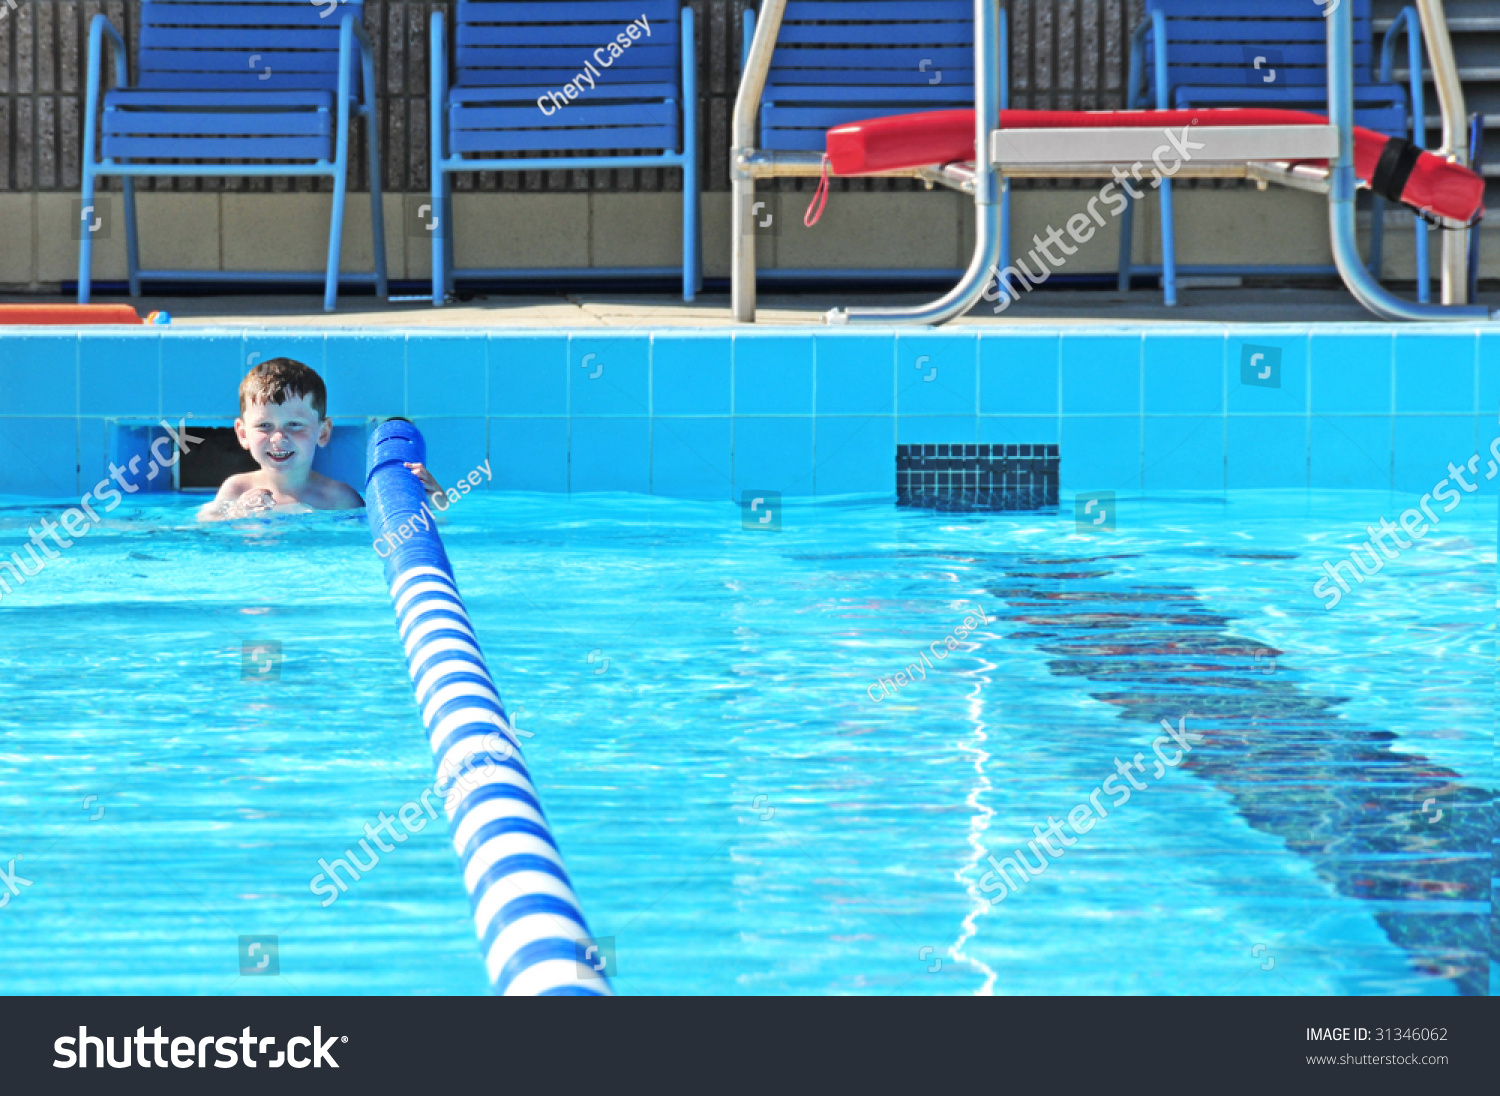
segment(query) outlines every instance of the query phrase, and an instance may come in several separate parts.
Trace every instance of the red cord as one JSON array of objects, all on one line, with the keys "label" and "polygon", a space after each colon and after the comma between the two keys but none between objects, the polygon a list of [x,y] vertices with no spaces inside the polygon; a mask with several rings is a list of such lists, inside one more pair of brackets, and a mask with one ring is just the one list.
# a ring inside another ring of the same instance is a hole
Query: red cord
[{"label": "red cord", "polygon": [[819,182],[812,199],[804,215],[804,226],[811,228],[818,222],[822,215],[826,206],[830,185],[828,156],[824,154],[821,160],[821,174]]}]

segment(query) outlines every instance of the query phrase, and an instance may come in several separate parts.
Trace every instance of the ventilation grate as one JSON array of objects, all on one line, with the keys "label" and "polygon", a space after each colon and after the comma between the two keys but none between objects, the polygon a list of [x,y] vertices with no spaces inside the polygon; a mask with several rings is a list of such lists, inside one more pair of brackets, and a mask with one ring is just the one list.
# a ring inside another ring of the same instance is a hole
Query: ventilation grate
[{"label": "ventilation grate", "polygon": [[1059,460],[1058,445],[992,444],[926,444],[896,446],[897,505],[946,511],[1029,511],[1058,506]]}]

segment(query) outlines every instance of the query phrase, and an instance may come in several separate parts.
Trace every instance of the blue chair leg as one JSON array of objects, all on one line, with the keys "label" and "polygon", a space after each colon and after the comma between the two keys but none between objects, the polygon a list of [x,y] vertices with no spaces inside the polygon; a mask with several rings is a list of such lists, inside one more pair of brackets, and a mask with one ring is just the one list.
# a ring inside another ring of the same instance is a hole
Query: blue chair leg
[{"label": "blue chair leg", "polygon": [[123,176],[124,209],[128,278],[130,297],[139,298],[142,292],[141,283],[134,181],[132,176]]},{"label": "blue chair leg", "polygon": [[1417,286],[1419,303],[1430,303],[1431,289],[1430,285],[1431,279],[1429,241],[1429,225],[1418,217],[1416,222],[1415,233]]},{"label": "blue chair leg", "polygon": [[691,150],[684,163],[683,196],[684,205],[683,222],[683,300],[691,304],[702,281],[699,266],[699,196],[697,175],[696,150]]},{"label": "blue chair leg", "polygon": [[446,188],[446,174],[434,165],[432,172],[432,188],[430,216],[435,217],[437,222],[431,230],[431,296],[434,307],[442,307],[445,302],[446,290],[446,238],[450,230],[451,217],[443,199]]},{"label": "blue chair leg", "polygon": [[443,271],[444,294],[456,294],[456,244],[453,193],[453,176],[445,173],[442,192],[444,227],[446,244]]},{"label": "blue chair leg", "polygon": [[[87,229],[87,223],[79,223],[79,242],[78,289],[77,298],[78,304],[89,304],[91,297],[92,245],[92,235]],[[95,177],[89,165],[85,163],[82,173],[81,199],[82,219],[86,222],[95,200]]]},{"label": "blue chair leg", "polygon": [[389,295],[381,170],[378,142],[378,120],[373,110],[366,114],[366,126],[368,138],[370,193],[372,224],[372,239],[375,263],[376,291],[378,299],[386,299]]},{"label": "blue chair leg", "polygon": [[1176,263],[1175,258],[1175,222],[1171,180],[1163,178],[1160,190],[1160,209],[1163,253],[1162,258],[1164,302],[1169,307],[1177,305]]},{"label": "blue chair leg", "polygon": [[326,312],[332,312],[336,309],[342,239],[343,219],[347,186],[347,165],[340,165],[341,170],[336,169],[326,274],[324,308]]},{"label": "blue chair leg", "polygon": [[1121,215],[1120,254],[1119,258],[1117,288],[1119,292],[1127,292],[1131,289],[1132,276],[1133,236],[1135,205],[1127,192],[1123,196],[1126,204]]}]

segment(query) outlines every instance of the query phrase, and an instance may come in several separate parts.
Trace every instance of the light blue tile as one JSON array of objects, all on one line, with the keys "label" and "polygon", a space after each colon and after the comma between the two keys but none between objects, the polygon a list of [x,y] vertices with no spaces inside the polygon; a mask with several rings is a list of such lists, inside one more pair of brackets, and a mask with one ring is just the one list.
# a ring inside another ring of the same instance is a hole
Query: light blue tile
[{"label": "light blue tile", "polygon": [[1490,422],[1500,421],[1500,332],[1493,332],[1487,327],[1480,331],[1478,354],[1479,382],[1479,415]]},{"label": "light blue tile", "polygon": [[1140,412],[1141,367],[1144,338],[1139,334],[1070,333],[1063,335],[1060,355],[1062,378],[1062,407],[1065,414],[1083,413],[1128,414]]},{"label": "light blue tile", "polygon": [[683,335],[672,333],[655,333],[651,345],[651,389],[653,415],[728,416],[732,407],[732,339],[724,335]]},{"label": "light blue tile", "polygon": [[[1396,416],[1394,433],[1394,489],[1399,492],[1430,492],[1439,481],[1452,478],[1448,465],[1460,466],[1477,453],[1473,416],[1418,415],[1414,416]],[[1481,481],[1488,457],[1486,452],[1478,466]],[[1473,483],[1475,479],[1462,469],[1466,481]],[[1484,433],[1494,435],[1487,428]]]},{"label": "light blue tile", "polygon": [[813,410],[814,353],[812,340],[803,335],[793,336],[749,334],[737,334],[733,337],[734,373],[734,410],[737,415],[811,414]]},{"label": "light blue tile", "polygon": [[1055,415],[1058,410],[1058,379],[1061,337],[1055,334],[1008,331],[993,334],[987,331],[979,334],[980,412],[989,415],[1004,415],[1038,413]]},{"label": "light blue tile", "polygon": [[[1306,334],[1290,334],[1277,330],[1247,334],[1238,328],[1228,336],[1225,365],[1227,376],[1228,408],[1231,413],[1302,413],[1306,411],[1308,338]],[[1246,369],[1256,373],[1271,371],[1266,384],[1246,383]]]},{"label": "light blue tile", "polygon": [[568,420],[563,417],[538,417],[534,418],[492,418],[489,423],[489,447],[494,489],[566,494],[568,487]]},{"label": "light blue tile", "polygon": [[972,335],[901,334],[897,339],[896,380],[898,412],[903,415],[970,415],[977,411],[978,336]]},{"label": "light blue tile", "polygon": [[[651,490],[653,494],[672,498],[729,500],[732,496],[732,420],[727,416],[713,417],[659,417],[653,420]],[[724,396],[727,405],[727,367]],[[727,347],[729,340],[719,340]]]},{"label": "light blue tile", "polygon": [[1207,415],[1221,411],[1224,405],[1224,359],[1227,339],[1222,335],[1179,334],[1148,332],[1145,337],[1143,355],[1144,387],[1144,410],[1147,415],[1177,414]]},{"label": "light blue tile", "polygon": [[789,418],[737,417],[734,431],[734,484],[735,498],[744,489],[777,491],[785,495],[811,495],[814,491],[813,462],[813,420],[810,416]]},{"label": "light blue tile", "polygon": [[1157,416],[1147,415],[1144,420],[1143,487],[1149,491],[1168,490],[1219,491],[1224,490],[1224,418],[1219,415],[1188,416],[1184,415]]},{"label": "light blue tile", "polygon": [[445,488],[485,462],[488,452],[488,436],[486,420],[479,417],[444,417],[434,418],[413,417],[412,421],[422,431],[427,447],[427,467]]},{"label": "light blue tile", "polygon": [[406,415],[406,340],[403,333],[349,333],[335,332],[328,335],[322,373],[328,392],[330,417],[366,416],[384,418]]},{"label": "light blue tile", "polygon": [[76,499],[78,450],[77,418],[0,418],[0,495],[15,494]]},{"label": "light blue tile", "polygon": [[407,387],[407,414],[415,420],[419,416],[482,416],[487,403],[488,339],[482,335],[431,335],[414,332],[408,335],[406,347]]},{"label": "light blue tile", "polygon": [[1048,444],[1057,444],[1059,440],[1059,420],[1054,416],[1019,417],[982,415],[979,419],[979,430],[978,441],[983,444],[1027,445]]},{"label": "light blue tile", "polygon": [[570,489],[573,493],[622,491],[646,494],[650,489],[650,467],[651,423],[647,417],[593,416],[571,419],[570,458]]},{"label": "light blue tile", "polygon": [[524,415],[566,415],[568,411],[568,337],[563,334],[528,335],[493,333],[489,341],[489,414],[493,416]]},{"label": "light blue tile", "polygon": [[1062,419],[1059,446],[1060,468],[1060,488],[1065,491],[1137,491],[1141,484],[1141,421],[1139,416],[1091,416]]},{"label": "light blue tile", "polygon": [[867,415],[893,412],[895,406],[893,380],[896,341],[892,335],[822,334],[815,336],[815,394],[817,414],[854,414]]},{"label": "light blue tile", "polygon": [[854,494],[895,495],[895,456],[894,419],[889,416],[872,417],[819,417],[816,426],[815,490],[819,496]]},{"label": "light blue tile", "polygon": [[0,339],[0,415],[73,415],[78,412],[79,336],[74,332],[67,334],[4,334]]},{"label": "light blue tile", "polygon": [[1398,331],[1395,336],[1396,397],[1395,409],[1398,414],[1429,413],[1448,414],[1473,413],[1475,409],[1475,384],[1478,350],[1478,336],[1473,330],[1452,332],[1420,332]]},{"label": "light blue tile", "polygon": [[572,336],[569,341],[569,359],[568,370],[571,413],[574,417],[600,415],[645,416],[650,414],[650,341],[649,336],[631,334],[614,336]]},{"label": "light blue tile", "polygon": [[1329,413],[1388,414],[1391,410],[1391,380],[1395,341],[1390,331],[1375,333],[1313,333],[1310,340],[1312,409],[1315,414]]},{"label": "light blue tile", "polygon": [[1295,416],[1231,416],[1228,425],[1227,466],[1226,479],[1229,489],[1260,488],[1306,488],[1308,483],[1307,460],[1307,419]]},{"label": "light blue tile", "polygon": [[256,364],[278,358],[287,358],[307,366],[322,375],[326,365],[326,353],[327,333],[322,331],[300,331],[247,329],[244,334],[245,373]]},{"label": "light blue tile", "polygon": [[80,418],[78,425],[78,490],[80,494],[90,490],[108,475],[108,425],[103,418]]},{"label": "light blue tile", "polygon": [[[1323,417],[1315,415],[1312,420],[1309,458],[1310,486],[1315,489],[1341,488],[1390,490],[1392,479],[1391,443],[1392,423],[1388,415]],[[1317,364],[1315,359],[1315,384]]]},{"label": "light blue tile", "polygon": [[160,390],[161,333],[157,331],[139,334],[86,334],[80,339],[79,358],[79,413],[116,417],[155,417],[159,412]]},{"label": "light blue tile", "polygon": [[[318,450],[314,460],[314,470],[347,484],[363,495],[366,466],[367,424],[364,418],[334,419],[333,430],[328,445]],[[434,424],[432,428],[440,431],[446,429],[449,419]],[[447,486],[454,477],[450,475],[447,480],[439,479]]]},{"label": "light blue tile", "polygon": [[899,444],[970,444],[978,442],[978,421],[976,416],[932,416],[898,417],[896,425],[896,439]]},{"label": "light blue tile", "polygon": [[[261,350],[246,351],[243,337],[237,334],[201,334],[168,330],[161,336],[162,415],[173,420],[191,414],[201,420],[232,420],[239,415],[239,386],[254,364],[269,357]],[[247,362],[247,355],[262,354],[255,362]]]}]

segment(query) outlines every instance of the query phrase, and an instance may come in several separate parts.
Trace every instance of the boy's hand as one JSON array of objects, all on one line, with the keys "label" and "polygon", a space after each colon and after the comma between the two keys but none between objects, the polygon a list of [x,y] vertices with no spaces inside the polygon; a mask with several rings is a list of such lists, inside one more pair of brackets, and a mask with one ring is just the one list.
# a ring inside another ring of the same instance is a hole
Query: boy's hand
[{"label": "boy's hand", "polygon": [[414,473],[422,484],[426,493],[430,496],[437,494],[442,494],[446,492],[422,463],[408,462],[404,465]]}]

